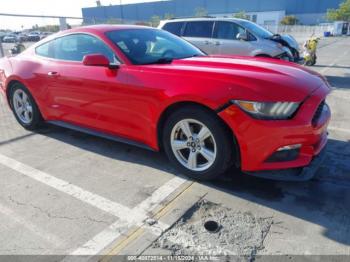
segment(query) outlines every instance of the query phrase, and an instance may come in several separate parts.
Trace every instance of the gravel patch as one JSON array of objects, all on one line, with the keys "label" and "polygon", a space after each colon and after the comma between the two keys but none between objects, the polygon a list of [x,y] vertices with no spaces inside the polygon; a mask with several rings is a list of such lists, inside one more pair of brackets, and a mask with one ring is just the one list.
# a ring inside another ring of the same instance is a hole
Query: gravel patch
[{"label": "gravel patch", "polygon": [[[271,217],[257,217],[250,213],[242,213],[214,203],[202,200],[185,213],[186,214],[158,239],[153,245],[154,248],[160,248],[170,250],[173,255],[189,255],[200,256],[204,255],[219,256],[244,256],[247,260],[251,260],[256,255],[257,251],[263,249],[263,243],[265,238],[269,231],[270,227],[273,222]],[[208,221],[218,222],[219,228],[214,232],[207,231],[203,225]]]}]

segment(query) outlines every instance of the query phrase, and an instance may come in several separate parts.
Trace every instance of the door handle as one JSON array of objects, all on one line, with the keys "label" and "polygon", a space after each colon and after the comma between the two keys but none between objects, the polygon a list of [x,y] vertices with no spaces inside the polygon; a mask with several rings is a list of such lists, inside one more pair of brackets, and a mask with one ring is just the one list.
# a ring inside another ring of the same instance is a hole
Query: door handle
[{"label": "door handle", "polygon": [[51,71],[46,74],[49,76],[59,76],[59,73],[54,71]]},{"label": "door handle", "polygon": [[206,40],[205,39],[204,44],[209,45],[210,43],[210,42]]},{"label": "door handle", "polygon": [[215,44],[215,45],[219,46],[217,45],[221,45],[222,44],[218,41],[216,41]]}]

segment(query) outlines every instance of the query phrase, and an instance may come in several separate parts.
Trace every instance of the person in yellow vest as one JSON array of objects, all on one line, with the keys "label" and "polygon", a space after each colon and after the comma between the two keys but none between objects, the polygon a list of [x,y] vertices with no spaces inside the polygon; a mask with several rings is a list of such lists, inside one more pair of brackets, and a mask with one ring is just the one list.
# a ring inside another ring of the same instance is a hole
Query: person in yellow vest
[{"label": "person in yellow vest", "polygon": [[317,60],[317,55],[316,55],[318,43],[320,39],[312,36],[311,38],[304,43],[304,50],[305,48],[304,55],[304,65],[312,66],[316,64]]}]

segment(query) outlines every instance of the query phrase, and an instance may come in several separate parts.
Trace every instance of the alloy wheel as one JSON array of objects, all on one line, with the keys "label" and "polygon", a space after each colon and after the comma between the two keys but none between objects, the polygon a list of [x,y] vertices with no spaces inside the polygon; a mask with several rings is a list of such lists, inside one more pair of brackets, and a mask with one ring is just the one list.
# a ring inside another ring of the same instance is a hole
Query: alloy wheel
[{"label": "alloy wheel", "polygon": [[178,122],[173,128],[171,134],[170,141],[172,150],[176,158],[183,166],[192,171],[204,171],[208,169],[212,166],[216,159],[217,153],[217,148],[214,136],[208,128],[208,127],[199,121],[192,119],[185,119]]},{"label": "alloy wheel", "polygon": [[30,100],[28,96],[23,90],[19,89],[18,89],[14,92],[13,97],[13,104],[14,110],[17,116],[23,123],[27,125],[31,123],[33,120],[33,107]]}]

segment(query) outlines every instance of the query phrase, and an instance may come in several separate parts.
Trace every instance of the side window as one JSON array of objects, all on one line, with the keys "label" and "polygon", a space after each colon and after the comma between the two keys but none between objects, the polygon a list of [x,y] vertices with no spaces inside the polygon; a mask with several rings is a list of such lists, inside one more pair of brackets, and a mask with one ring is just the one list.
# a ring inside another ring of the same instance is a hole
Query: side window
[{"label": "side window", "polygon": [[254,35],[249,32],[247,32],[249,41],[257,41],[257,39]]},{"label": "side window", "polygon": [[162,29],[167,31],[178,36],[181,36],[181,31],[184,24],[184,22],[169,22],[164,25]]},{"label": "side window", "polygon": [[108,58],[110,62],[115,62],[116,58],[112,50],[108,47],[100,40],[94,36],[83,34],[77,34],[73,35],[70,35],[62,37],[56,39],[54,43],[54,50],[55,58],[57,59],[71,61],[82,61],[85,55],[92,54],[103,54]]},{"label": "side window", "polygon": [[193,22],[187,22],[185,30],[183,36],[188,37],[192,37],[211,38],[212,36],[212,31],[214,22],[208,21],[195,21]]},{"label": "side window", "polygon": [[245,29],[242,27],[232,22],[228,22],[220,21],[216,23],[216,24],[214,32],[214,38],[221,39],[233,40],[237,40],[237,36],[240,32],[241,33],[245,32]]},{"label": "side window", "polygon": [[46,57],[53,58],[53,55],[51,51],[52,51],[50,47],[51,47],[52,41],[45,43],[39,46],[35,49],[35,53],[40,56]]}]

